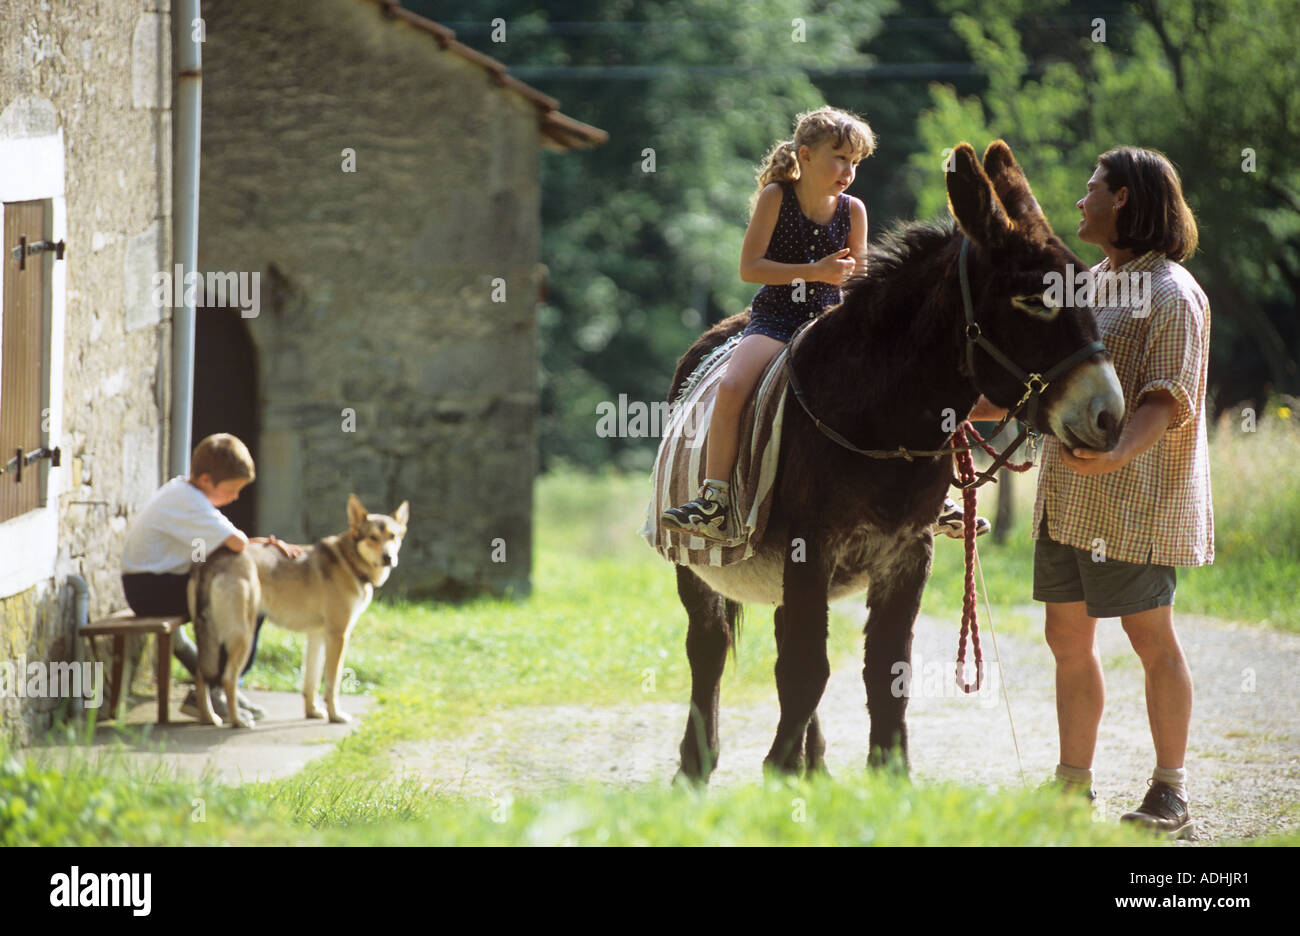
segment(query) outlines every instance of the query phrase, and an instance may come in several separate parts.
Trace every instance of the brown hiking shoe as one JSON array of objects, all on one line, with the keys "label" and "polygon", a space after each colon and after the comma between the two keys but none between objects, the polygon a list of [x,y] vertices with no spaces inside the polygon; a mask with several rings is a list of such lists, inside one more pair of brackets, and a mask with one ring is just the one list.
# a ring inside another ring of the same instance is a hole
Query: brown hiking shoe
[{"label": "brown hiking shoe", "polygon": [[1090,804],[1095,804],[1098,798],[1095,790],[1080,783],[1074,782],[1058,777],[1054,777],[1040,785],[1040,789],[1056,791],[1067,797],[1073,796],[1085,801]]},{"label": "brown hiking shoe", "polygon": [[1161,781],[1150,779],[1147,793],[1141,805],[1137,810],[1124,814],[1119,821],[1134,823],[1166,834],[1172,838],[1187,838],[1195,831],[1190,819],[1187,799],[1180,795],[1174,787]]}]

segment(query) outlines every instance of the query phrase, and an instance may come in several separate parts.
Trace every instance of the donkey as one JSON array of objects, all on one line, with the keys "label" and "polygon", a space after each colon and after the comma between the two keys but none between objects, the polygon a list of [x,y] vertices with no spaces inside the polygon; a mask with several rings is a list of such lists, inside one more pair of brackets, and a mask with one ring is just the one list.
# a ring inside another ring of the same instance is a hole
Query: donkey
[{"label": "donkey", "polygon": [[[914,622],[931,568],[934,523],[953,474],[951,455],[879,460],[850,451],[818,429],[809,412],[860,448],[937,450],[950,445],[955,423],[969,413],[981,393],[998,406],[1017,409],[1039,374],[1055,377],[1033,401],[1035,427],[1068,443],[1109,451],[1118,440],[1124,411],[1122,391],[1089,309],[1044,305],[1045,276],[1085,267],[1052,231],[1009,147],[999,139],[987,148],[982,165],[966,142],[955,148],[946,187],[952,220],[903,226],[874,243],[866,273],[847,284],[843,301],[814,320],[795,341],[790,363],[808,408],[787,404],[772,513],[765,533],[753,557],[728,566],[676,566],[678,592],[689,618],[686,646],[692,677],[691,704],[681,748],[680,778],[706,782],[717,762],[719,683],[744,602],[774,604],[778,657],[774,668],[781,715],[765,767],[788,773],[823,771],[825,743],[815,713],[830,673],[827,652],[828,602],[867,591],[863,676],[870,719],[869,764],[878,767],[896,756],[907,766],[906,698],[891,692],[891,666],[910,661]],[[711,327],[677,364],[670,401],[703,356],[746,326],[746,313]],[[963,275],[970,289],[963,303]]]}]

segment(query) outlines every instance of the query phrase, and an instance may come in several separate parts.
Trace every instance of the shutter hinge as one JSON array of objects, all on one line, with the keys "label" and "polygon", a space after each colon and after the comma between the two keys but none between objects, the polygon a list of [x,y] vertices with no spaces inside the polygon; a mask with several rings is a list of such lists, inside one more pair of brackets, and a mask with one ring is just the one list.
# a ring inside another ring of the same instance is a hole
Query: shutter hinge
[{"label": "shutter hinge", "polygon": [[50,459],[51,467],[60,467],[61,461],[61,450],[58,446],[52,449],[44,447],[25,453],[23,447],[17,447],[15,456],[6,463],[0,466],[0,475],[13,471],[16,475],[16,482],[21,484],[24,467],[38,461],[46,458]]},{"label": "shutter hinge", "polygon": [[29,255],[33,255],[43,252],[54,252],[56,260],[63,260],[67,243],[63,240],[56,242],[41,240],[29,244],[26,235],[21,235],[19,239],[19,245],[13,249],[12,254],[14,259],[18,260],[20,270],[26,270],[26,259]]}]

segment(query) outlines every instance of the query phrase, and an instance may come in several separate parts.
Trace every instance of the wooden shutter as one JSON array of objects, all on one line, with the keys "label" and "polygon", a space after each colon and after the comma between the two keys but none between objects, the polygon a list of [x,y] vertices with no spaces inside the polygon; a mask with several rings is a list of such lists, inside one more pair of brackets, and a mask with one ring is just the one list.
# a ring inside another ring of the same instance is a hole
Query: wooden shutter
[{"label": "wooden shutter", "polygon": [[[27,256],[25,267],[13,254],[24,235],[28,244],[43,240],[46,230],[46,203],[42,201],[4,203],[3,225],[4,243],[3,318],[0,322],[0,466],[12,459],[20,446],[26,453],[43,446],[42,405],[44,394],[44,308],[45,254]],[[0,523],[40,506],[43,483],[46,474],[44,461],[25,467],[20,484],[16,469],[0,475]]]}]

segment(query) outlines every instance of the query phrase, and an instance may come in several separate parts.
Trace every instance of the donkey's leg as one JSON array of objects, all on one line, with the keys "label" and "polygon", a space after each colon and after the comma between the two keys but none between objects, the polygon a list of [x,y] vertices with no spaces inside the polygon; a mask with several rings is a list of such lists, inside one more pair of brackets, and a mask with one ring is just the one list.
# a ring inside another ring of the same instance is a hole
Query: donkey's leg
[{"label": "donkey's leg", "polygon": [[[808,722],[803,745],[805,770],[808,775],[815,773],[827,774],[824,762],[825,740],[821,733],[817,714],[815,710]],[[774,612],[774,624],[776,644],[779,652],[784,637],[785,627],[785,608],[779,605]]]},{"label": "donkey's leg", "polygon": [[815,710],[810,719],[806,733],[804,750],[806,775],[810,777],[815,774],[829,777],[829,772],[825,765],[824,756],[826,744],[820,728],[818,716]]},{"label": "donkey's leg", "polygon": [[907,766],[906,695],[892,690],[897,681],[895,664],[901,662],[910,666],[913,628],[925,584],[930,574],[933,538],[927,535],[911,543],[904,543],[900,548],[901,555],[889,576],[873,576],[867,603],[869,614],[865,631],[864,678],[870,722],[868,765],[883,766],[894,752],[901,756],[903,765]]},{"label": "donkey's leg", "polygon": [[[827,581],[814,550],[808,549],[808,556],[800,556],[800,562],[787,555],[784,574],[783,632],[780,636],[775,671],[781,714],[774,742],[764,762],[765,766],[789,773],[798,773],[804,765],[806,735],[829,676],[829,664],[826,651],[827,631]],[[816,729],[814,737],[820,739],[820,730]],[[809,536],[804,542],[811,543],[815,541]]]},{"label": "donkey's leg", "polygon": [[730,638],[730,623],[725,612],[724,600],[685,566],[677,566],[678,593],[689,619],[686,647],[692,675],[692,692],[685,733],[680,746],[681,764],[677,778],[706,782],[717,763],[719,752],[717,727],[720,683]]}]

